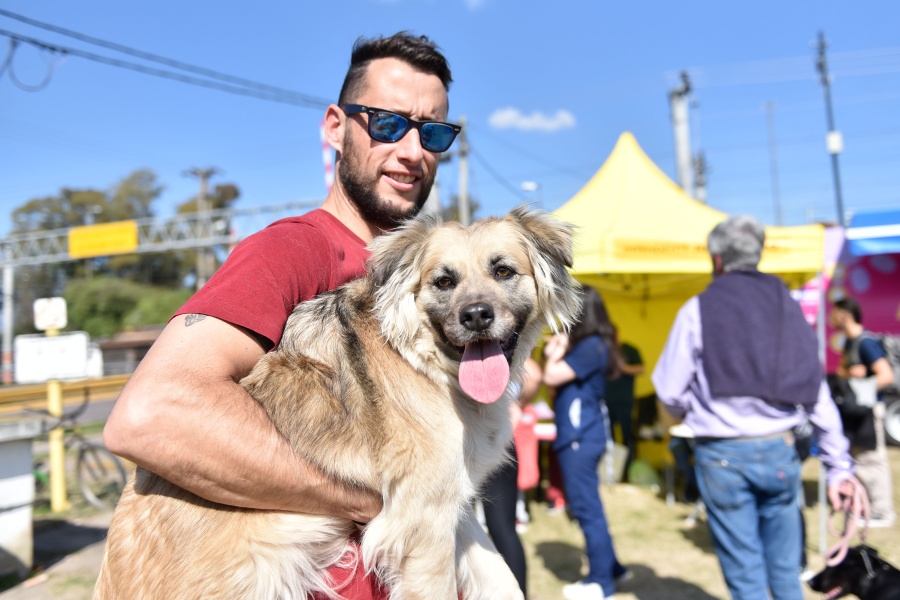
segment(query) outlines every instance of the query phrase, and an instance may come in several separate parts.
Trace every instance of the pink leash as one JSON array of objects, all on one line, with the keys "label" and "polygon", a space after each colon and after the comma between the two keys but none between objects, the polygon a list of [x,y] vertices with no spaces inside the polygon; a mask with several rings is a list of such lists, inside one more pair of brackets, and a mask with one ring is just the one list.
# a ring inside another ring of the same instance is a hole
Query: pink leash
[{"label": "pink leash", "polygon": [[840,563],[845,557],[851,542],[857,531],[860,521],[864,524],[860,532],[860,542],[865,542],[870,514],[869,499],[863,486],[854,476],[849,479],[853,486],[852,495],[841,494],[842,503],[840,509],[835,513],[844,515],[843,531],[839,531],[832,526],[832,519],[828,523],[828,532],[840,539],[826,552],[826,566],[834,566]]}]

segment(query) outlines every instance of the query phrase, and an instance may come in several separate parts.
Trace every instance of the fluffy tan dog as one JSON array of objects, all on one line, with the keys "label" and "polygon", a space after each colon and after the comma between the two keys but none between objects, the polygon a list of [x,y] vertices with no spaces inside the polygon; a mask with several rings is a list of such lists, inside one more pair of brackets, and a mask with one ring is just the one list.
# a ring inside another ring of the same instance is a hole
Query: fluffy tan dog
[{"label": "fluffy tan dog", "polygon": [[[541,212],[519,207],[503,218],[481,220],[467,228],[424,216],[373,242],[368,275],[298,306],[289,318],[280,345],[262,359],[241,383],[261,404],[297,453],[335,478],[382,492],[384,510],[365,527],[360,560],[392,589],[392,600],[457,600],[458,589],[466,600],[515,600],[523,598],[514,577],[473,516],[471,507],[486,476],[502,463],[511,435],[509,408],[522,365],[546,325],[567,327],[580,309],[574,281],[565,269],[572,261],[572,228]],[[326,568],[342,560],[355,523],[344,519],[293,513],[240,509],[208,502],[140,468],[122,496],[112,522],[95,599],[305,599],[313,590],[333,594]]]}]

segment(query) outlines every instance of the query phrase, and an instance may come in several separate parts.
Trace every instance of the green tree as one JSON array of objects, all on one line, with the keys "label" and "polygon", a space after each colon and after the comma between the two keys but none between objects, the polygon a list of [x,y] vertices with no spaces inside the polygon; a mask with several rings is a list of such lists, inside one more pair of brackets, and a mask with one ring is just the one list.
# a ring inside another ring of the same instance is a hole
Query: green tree
[{"label": "green tree", "polygon": [[165,324],[174,312],[187,300],[191,292],[185,289],[175,290],[155,287],[124,280],[105,277],[72,281],[67,287],[63,295],[66,299],[68,308],[68,330],[85,330],[93,337],[107,337],[124,330],[133,330],[152,325]]},{"label": "green tree", "polygon": [[[459,199],[458,195],[452,195],[450,204],[441,207],[441,216],[444,221],[459,221]],[[469,207],[470,219],[475,221],[477,213],[480,208],[480,203],[475,199],[470,196],[469,199]]]},{"label": "green tree", "polygon": [[[163,189],[156,182],[156,176],[151,170],[139,169],[108,190],[62,188],[57,195],[31,199],[11,213],[12,234],[21,234],[153,216],[152,205]],[[32,306],[34,299],[61,295],[69,281],[95,274],[124,272],[124,266],[105,258],[99,258],[21,268],[17,269],[15,325],[16,332],[33,330]],[[131,257],[131,265],[141,265],[145,258]],[[132,266],[132,271],[141,272],[141,268]]]},{"label": "green tree", "polygon": [[[95,297],[101,306],[113,311],[106,321],[123,324],[127,319],[116,311],[127,294],[124,287],[112,282],[117,279],[145,286],[137,288],[147,297],[136,314],[128,317],[130,325],[160,318],[151,308],[149,298],[157,298],[156,288],[182,289],[187,276],[195,270],[197,252],[184,250],[161,253],[127,254],[35,266],[21,267],[16,270],[15,301],[15,330],[19,333],[33,332],[32,306],[34,299],[62,295],[68,285],[82,279],[99,278],[117,293],[115,303],[110,296],[96,292]],[[56,195],[31,199],[11,212],[12,234],[24,234],[87,225],[151,218],[155,216],[154,204],[163,190],[152,170],[139,168],[106,190],[91,188],[82,189],[64,188]],[[210,195],[210,202],[213,209],[229,208],[241,194],[235,184],[218,184]],[[74,322],[86,329],[103,330],[102,326],[94,324],[104,320],[102,314],[81,317],[76,306]],[[177,208],[180,214],[196,210],[196,200],[190,199]],[[169,305],[174,302],[163,296],[160,312],[172,314]],[[220,249],[218,254],[225,255],[225,249]]]}]

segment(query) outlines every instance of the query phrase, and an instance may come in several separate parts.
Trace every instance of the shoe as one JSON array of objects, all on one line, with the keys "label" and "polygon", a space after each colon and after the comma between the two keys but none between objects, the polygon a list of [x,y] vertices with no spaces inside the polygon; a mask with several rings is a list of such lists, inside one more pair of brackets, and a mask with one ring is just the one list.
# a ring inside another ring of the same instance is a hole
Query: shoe
[{"label": "shoe", "polygon": [[618,575],[614,577],[614,582],[617,586],[629,581],[634,578],[634,574],[631,570],[626,568],[625,570]]},{"label": "shoe", "polygon": [[615,596],[606,596],[598,583],[593,583],[577,582],[563,587],[563,597],[567,600],[612,600]]},{"label": "shoe", "polygon": [[516,520],[521,523],[526,524],[530,522],[530,516],[527,510],[526,503],[522,500],[517,500],[516,509]]}]

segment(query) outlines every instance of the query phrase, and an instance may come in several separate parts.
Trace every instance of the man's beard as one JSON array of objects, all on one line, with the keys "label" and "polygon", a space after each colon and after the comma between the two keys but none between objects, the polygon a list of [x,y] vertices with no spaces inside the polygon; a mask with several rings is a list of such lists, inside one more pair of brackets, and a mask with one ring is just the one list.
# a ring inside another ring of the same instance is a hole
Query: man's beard
[{"label": "man's beard", "polygon": [[428,179],[422,179],[419,195],[413,208],[405,209],[393,205],[378,194],[376,188],[380,177],[378,173],[368,174],[364,172],[357,159],[358,154],[349,135],[344,139],[344,152],[341,157],[338,175],[341,184],[350,200],[355,204],[361,215],[367,222],[385,230],[393,229],[416,215],[427,201],[434,179],[433,175]]}]

